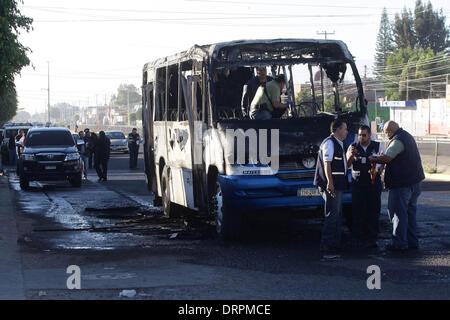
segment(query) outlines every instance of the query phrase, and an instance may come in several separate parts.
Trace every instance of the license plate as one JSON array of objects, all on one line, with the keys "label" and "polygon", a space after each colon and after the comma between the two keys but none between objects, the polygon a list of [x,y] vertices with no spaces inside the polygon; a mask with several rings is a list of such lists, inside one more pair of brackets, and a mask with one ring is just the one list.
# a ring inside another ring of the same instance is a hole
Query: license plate
[{"label": "license plate", "polygon": [[45,169],[48,170],[55,170],[56,168],[56,166],[45,166]]},{"label": "license plate", "polygon": [[297,195],[300,197],[307,197],[320,196],[320,192],[319,192],[318,188],[302,188],[297,191]]}]

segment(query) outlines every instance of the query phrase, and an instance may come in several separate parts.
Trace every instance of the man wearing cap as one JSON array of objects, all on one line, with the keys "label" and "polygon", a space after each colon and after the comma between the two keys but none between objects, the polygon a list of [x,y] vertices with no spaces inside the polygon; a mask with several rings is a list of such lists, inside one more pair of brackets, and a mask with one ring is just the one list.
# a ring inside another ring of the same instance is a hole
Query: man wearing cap
[{"label": "man wearing cap", "polygon": [[244,85],[243,89],[243,93],[241,102],[241,106],[243,117],[249,117],[249,109],[252,101],[258,89],[261,85],[273,80],[273,78],[267,75],[266,66],[257,66],[256,71],[257,75],[253,77]]},{"label": "man wearing cap", "polygon": [[265,85],[261,85],[258,89],[256,93],[254,98],[251,103],[250,114],[250,119],[263,120],[267,120],[272,118],[272,113],[276,110],[286,110],[287,105],[281,103],[281,91],[285,84],[285,79],[283,75],[277,75],[274,80],[270,81]]},{"label": "man wearing cap", "polygon": [[130,169],[133,169],[137,167],[138,151],[139,151],[140,137],[138,133],[136,128],[133,128],[131,133],[129,133],[128,138],[128,145],[130,158],[129,159],[129,165]]}]

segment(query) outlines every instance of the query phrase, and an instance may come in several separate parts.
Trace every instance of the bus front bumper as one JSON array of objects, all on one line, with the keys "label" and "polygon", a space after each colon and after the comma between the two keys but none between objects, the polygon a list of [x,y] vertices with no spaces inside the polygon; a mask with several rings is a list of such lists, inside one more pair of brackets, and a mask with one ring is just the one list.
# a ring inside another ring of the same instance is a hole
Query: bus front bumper
[{"label": "bus front bumper", "polygon": [[[296,208],[324,206],[324,199],[320,195],[314,196],[300,196],[302,188],[314,189],[318,188],[313,185],[313,180],[282,180],[275,176],[268,175],[258,176],[245,176],[219,175],[219,182],[221,186],[223,197],[229,209],[243,211],[284,208]],[[350,204],[352,201],[351,190],[346,190],[343,195],[342,204]]]}]

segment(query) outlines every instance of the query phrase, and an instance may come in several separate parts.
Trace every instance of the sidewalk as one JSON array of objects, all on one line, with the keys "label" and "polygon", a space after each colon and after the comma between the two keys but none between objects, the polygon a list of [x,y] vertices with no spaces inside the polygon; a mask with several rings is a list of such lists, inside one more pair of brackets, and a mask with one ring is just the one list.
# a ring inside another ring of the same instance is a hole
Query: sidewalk
[{"label": "sidewalk", "polygon": [[432,174],[428,173],[425,173],[425,178],[426,180],[437,181],[441,181],[450,182],[450,174],[446,173],[436,173]]},{"label": "sidewalk", "polygon": [[0,300],[9,299],[15,300],[20,299],[25,299],[24,293],[23,276],[19,246],[17,242],[18,236],[13,198],[13,193],[9,188],[7,177],[0,176]]}]

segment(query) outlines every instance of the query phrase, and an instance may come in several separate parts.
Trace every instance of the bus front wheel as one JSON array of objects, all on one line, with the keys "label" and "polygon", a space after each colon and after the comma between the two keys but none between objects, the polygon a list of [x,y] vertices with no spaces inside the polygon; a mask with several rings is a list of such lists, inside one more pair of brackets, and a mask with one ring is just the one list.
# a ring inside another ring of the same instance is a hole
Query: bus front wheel
[{"label": "bus front wheel", "polygon": [[209,202],[209,209],[211,216],[215,217],[216,230],[218,235],[225,240],[236,240],[240,238],[243,226],[243,221],[241,212],[234,212],[227,208],[226,203],[224,200],[223,193],[218,179],[212,184],[210,191]]}]

